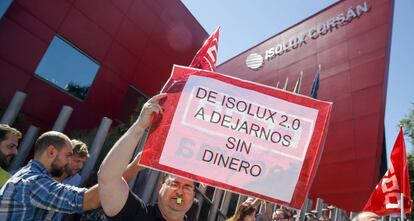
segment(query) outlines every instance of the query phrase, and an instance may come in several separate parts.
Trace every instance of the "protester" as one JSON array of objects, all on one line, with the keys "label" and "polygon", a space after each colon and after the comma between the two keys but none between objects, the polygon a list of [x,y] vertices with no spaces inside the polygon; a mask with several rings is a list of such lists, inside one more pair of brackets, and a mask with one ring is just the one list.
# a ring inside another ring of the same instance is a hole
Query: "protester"
[{"label": "protester", "polygon": [[89,158],[89,154],[87,145],[81,141],[80,140],[72,139],[73,153],[71,159],[65,168],[64,168],[62,176],[58,177],[54,177],[56,180],[62,183],[67,184],[74,186],[79,187],[81,183],[81,177],[79,173],[79,171],[83,168],[85,161]]},{"label": "protester", "polygon": [[61,132],[50,131],[43,134],[36,140],[34,148],[34,159],[14,174],[4,185],[0,191],[0,220],[54,220],[57,212],[66,213],[78,213],[87,210],[93,209],[99,207],[99,199],[97,185],[89,189],[79,188],[62,184],[53,179],[51,176],[60,177],[71,158],[73,153],[71,140]]},{"label": "protester", "polygon": [[293,221],[293,215],[290,210],[289,210],[285,208],[279,208],[274,211],[272,215],[272,221]]},{"label": "protester", "polygon": [[[71,186],[80,187],[82,179],[79,173],[79,171],[83,168],[85,161],[89,158],[89,154],[87,145],[81,141],[76,139],[71,140],[73,149],[73,154],[66,167],[64,168],[63,173],[60,177],[54,177],[54,179],[64,184],[71,185]],[[57,216],[55,220],[59,221],[62,220],[64,214],[60,213],[55,216]],[[78,214],[74,215],[71,216],[81,216]]]},{"label": "protester", "polygon": [[[139,162],[141,154],[141,153],[138,153],[134,160],[128,165],[127,169],[123,172],[123,177],[126,182],[130,182],[135,176],[135,175],[144,168],[139,165]],[[98,208],[93,210],[87,211],[83,213],[80,219],[80,221],[105,221],[107,220],[104,212],[101,206]],[[92,172],[88,179],[84,182],[86,187],[95,185],[97,182],[97,176],[96,172]]]},{"label": "protester", "polygon": [[305,216],[305,220],[308,221],[318,221],[318,219],[316,215],[314,213],[310,212],[311,213],[306,213]]},{"label": "protester", "polygon": [[247,200],[239,205],[236,210],[234,215],[232,216],[228,219],[225,221],[255,221],[256,219],[256,217],[257,209],[252,201]]},{"label": "protester", "polygon": [[185,214],[192,206],[195,194],[194,189],[195,187],[193,182],[189,180],[171,175],[166,175],[159,191],[158,196],[158,203],[153,205],[146,204],[130,190],[126,181],[122,178],[123,172],[127,166],[136,146],[144,133],[145,129],[151,125],[153,119],[157,119],[156,115],[161,115],[163,111],[160,105],[160,101],[166,97],[166,94],[160,94],[155,96],[145,103],[137,120],[119,140],[115,144],[104,160],[98,172],[98,182],[100,186],[100,195],[102,206],[109,220],[158,220],[181,221],[185,219]]},{"label": "protester", "polygon": [[358,214],[354,217],[353,216],[352,221],[380,221],[381,219],[382,218],[378,215],[372,212],[368,211],[365,211]]},{"label": "protester", "polygon": [[11,177],[11,174],[6,171],[6,169],[10,164],[12,160],[15,156],[17,153],[18,142],[22,135],[20,131],[5,124],[0,124],[0,187],[2,187],[5,182]]}]

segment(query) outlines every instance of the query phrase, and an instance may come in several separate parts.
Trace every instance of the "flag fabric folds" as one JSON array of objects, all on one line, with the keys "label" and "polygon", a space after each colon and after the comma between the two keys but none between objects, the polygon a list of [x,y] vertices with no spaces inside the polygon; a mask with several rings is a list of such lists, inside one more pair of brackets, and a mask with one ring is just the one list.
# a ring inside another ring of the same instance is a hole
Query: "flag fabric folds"
[{"label": "flag fabric folds", "polygon": [[203,45],[196,54],[193,59],[189,66],[189,67],[193,67],[196,68],[210,71],[215,72],[217,57],[218,48],[219,32],[220,27],[218,27],[214,33],[205,41]]},{"label": "flag fabric folds", "polygon": [[316,99],[317,98],[317,94],[319,89],[320,71],[320,67],[319,67],[316,74],[312,84],[311,92],[310,95],[311,97]]},{"label": "flag fabric folds", "polygon": [[400,131],[394,145],[391,155],[391,162],[389,168],[383,177],[376,186],[365,206],[363,211],[372,211],[382,216],[401,212],[401,195],[403,194],[404,213],[411,213],[411,205],[409,179],[408,167],[406,155],[406,149],[402,129],[400,127]]}]

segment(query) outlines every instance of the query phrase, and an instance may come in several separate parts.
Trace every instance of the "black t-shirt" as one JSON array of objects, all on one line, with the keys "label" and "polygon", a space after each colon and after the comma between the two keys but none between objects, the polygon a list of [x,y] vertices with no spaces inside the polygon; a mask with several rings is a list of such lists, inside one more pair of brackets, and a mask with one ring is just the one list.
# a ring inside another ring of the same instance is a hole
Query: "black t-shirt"
[{"label": "black t-shirt", "polygon": [[144,202],[137,196],[133,192],[129,191],[128,199],[123,207],[119,213],[113,217],[107,217],[108,220],[113,221],[126,221],[124,220],[133,221],[165,221],[159,209],[157,204],[152,205],[148,205]]}]

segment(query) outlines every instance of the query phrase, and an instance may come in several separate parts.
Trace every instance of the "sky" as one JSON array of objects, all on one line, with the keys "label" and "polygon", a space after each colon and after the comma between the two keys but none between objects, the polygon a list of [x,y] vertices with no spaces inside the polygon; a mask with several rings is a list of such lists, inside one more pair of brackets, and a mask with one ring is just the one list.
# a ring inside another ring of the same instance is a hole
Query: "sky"
[{"label": "sky", "polygon": [[[229,59],[271,37],[276,34],[335,3],[335,0],[319,0],[315,1],[297,0],[262,0],[258,1],[238,0],[211,0],[207,1],[199,0],[181,0],[204,28],[210,35],[220,25],[218,60],[218,65]],[[388,159],[399,129],[397,126],[400,120],[408,114],[414,100],[414,56],[410,53],[414,53],[414,30],[413,26],[414,18],[414,0],[395,0],[390,62],[389,69],[385,121],[387,154]],[[407,152],[414,151],[406,138]]]}]

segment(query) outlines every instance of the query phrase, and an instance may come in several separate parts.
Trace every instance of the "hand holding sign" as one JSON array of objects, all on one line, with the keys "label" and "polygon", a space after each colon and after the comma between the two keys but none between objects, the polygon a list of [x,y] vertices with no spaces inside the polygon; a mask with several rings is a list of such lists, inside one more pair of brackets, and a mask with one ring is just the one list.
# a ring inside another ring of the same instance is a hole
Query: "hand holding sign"
[{"label": "hand holding sign", "polygon": [[160,94],[156,95],[146,102],[142,108],[140,115],[136,122],[139,126],[140,128],[144,129],[148,128],[151,124],[157,122],[160,118],[163,112],[162,107],[161,109],[160,102],[165,98],[166,98],[167,94],[163,93],[165,94]]}]

